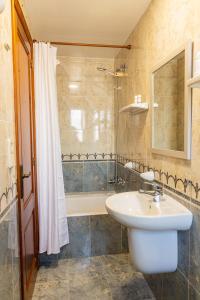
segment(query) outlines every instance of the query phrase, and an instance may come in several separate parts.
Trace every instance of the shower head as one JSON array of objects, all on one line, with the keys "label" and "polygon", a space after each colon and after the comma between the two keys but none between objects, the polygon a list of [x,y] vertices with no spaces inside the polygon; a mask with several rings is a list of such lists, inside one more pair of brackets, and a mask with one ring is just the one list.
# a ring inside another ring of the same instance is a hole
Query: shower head
[{"label": "shower head", "polygon": [[115,73],[115,77],[127,77],[128,75],[127,70],[127,66],[124,64],[123,64],[117,69],[116,69]]},{"label": "shower head", "polygon": [[104,67],[97,67],[97,70],[103,72],[107,71],[108,70]]},{"label": "shower head", "polygon": [[106,73],[106,75],[116,76],[115,75],[115,73],[111,70],[110,70],[105,67],[97,67],[97,70],[102,72]]},{"label": "shower head", "polygon": [[105,73],[108,75],[115,77],[126,77],[127,75],[126,71],[125,70],[125,66],[123,70],[122,68],[118,69],[115,71],[110,70],[105,67],[97,67],[97,70]]}]

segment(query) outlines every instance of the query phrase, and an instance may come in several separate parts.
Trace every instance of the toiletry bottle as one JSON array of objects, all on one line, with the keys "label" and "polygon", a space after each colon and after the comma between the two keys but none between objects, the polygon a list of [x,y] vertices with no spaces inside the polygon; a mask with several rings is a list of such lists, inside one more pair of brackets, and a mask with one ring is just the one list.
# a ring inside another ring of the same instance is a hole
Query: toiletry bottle
[{"label": "toiletry bottle", "polygon": [[141,103],[142,101],[142,97],[143,96],[139,95],[137,97],[137,103]]}]

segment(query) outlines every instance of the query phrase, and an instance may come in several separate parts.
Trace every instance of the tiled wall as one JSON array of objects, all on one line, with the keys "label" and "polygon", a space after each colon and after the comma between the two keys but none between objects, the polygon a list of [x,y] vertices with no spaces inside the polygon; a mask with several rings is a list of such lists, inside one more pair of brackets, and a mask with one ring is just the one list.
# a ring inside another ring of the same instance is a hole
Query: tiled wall
[{"label": "tiled wall", "polygon": [[[64,247],[61,251],[60,258],[83,257],[122,253],[128,251],[127,230],[126,228],[117,222],[107,214],[97,215],[74,217],[69,217],[68,221],[70,240],[70,244]],[[69,177],[74,182],[81,182],[80,186],[82,186],[82,177],[87,178],[86,191],[98,191],[103,189],[105,190],[109,190],[106,180],[111,177],[116,177],[115,173],[117,169],[117,176],[124,179],[124,184],[116,184],[108,185],[118,193],[132,190],[138,190],[140,186],[140,179],[137,173],[131,172],[127,169],[124,168],[122,164],[118,164],[116,169],[115,161],[104,161],[97,162],[85,161],[84,164],[88,165],[89,174],[82,175],[84,171],[80,170],[81,162],[73,162],[63,163],[66,164],[70,164],[73,171]],[[73,189],[78,187],[73,183]],[[101,185],[102,181],[106,184]],[[68,165],[65,167],[69,169]]]},{"label": "tiled wall", "polygon": [[0,224],[0,299],[5,300],[3,299],[10,300],[20,300],[20,281],[19,258],[18,231],[17,208],[17,203],[15,198],[8,210],[1,215]]},{"label": "tiled wall", "polygon": [[139,177],[137,172],[131,172],[130,169],[126,168],[125,169],[122,163],[117,162],[116,169],[116,175],[118,179],[121,178],[123,179],[123,183],[120,184],[118,183],[115,184],[115,192],[118,193],[126,192],[131,191],[138,191],[141,187],[142,180]]},{"label": "tiled wall", "polygon": [[45,253],[39,255],[40,261],[40,265],[47,266],[57,265],[59,259],[63,259],[83,257],[99,256],[103,255],[124,253],[128,252],[127,228],[120,224],[107,214],[102,214],[100,215],[76,216],[68,217],[68,225],[69,231],[70,243],[62,247],[60,253],[55,255],[48,255]]},{"label": "tiled wall", "polygon": [[[163,59],[171,54],[173,50],[177,49],[189,40],[194,41],[194,56],[200,48],[200,40],[199,31],[200,21],[198,14],[200,8],[200,4],[199,0],[152,0],[151,4],[129,37],[126,43],[134,45],[132,50],[121,50],[115,61],[115,68],[125,63],[128,68],[128,77],[118,79],[119,85],[123,88],[115,93],[115,106],[116,120],[118,120],[118,110],[123,106],[129,104],[134,101],[134,95],[142,94],[143,101],[151,102],[151,73],[153,68]],[[123,113],[119,115],[119,122],[115,125],[118,131],[117,142],[118,140],[116,153],[134,159],[139,159],[157,169],[183,180],[187,179],[192,181],[194,187],[198,184],[197,189],[199,188],[200,182],[200,162],[199,158],[200,148],[199,138],[200,118],[200,90],[194,88],[192,98],[192,160],[189,161],[162,156],[151,153],[151,109],[146,113],[134,116],[127,113]],[[195,198],[200,202],[200,192],[196,198],[195,188],[188,189],[188,196]],[[179,180],[176,187],[179,191],[184,191],[184,187]],[[168,184],[173,186],[173,180],[170,179]],[[168,180],[163,176],[164,184]],[[166,135],[164,130],[163,135]]]},{"label": "tiled wall", "polygon": [[97,70],[97,67],[103,67],[113,70],[114,66],[114,59],[91,58],[81,57],[83,58],[67,57],[58,57],[60,63],[57,67],[57,80],[58,102],[59,116],[62,154],[71,153],[100,153],[105,152],[107,153],[114,152],[114,83],[113,78]]},{"label": "tiled wall", "polygon": [[155,295],[157,300],[169,300],[173,299],[190,300],[200,300],[200,288],[199,284],[200,280],[200,256],[199,252],[200,246],[199,230],[200,226],[200,209],[194,206],[194,204],[190,204],[186,201],[178,197],[177,200],[193,212],[193,221],[191,229],[188,231],[178,231],[178,267],[177,271],[173,273],[152,275],[150,276],[145,276],[147,281]]},{"label": "tiled wall", "polygon": [[62,248],[59,257],[61,258],[84,257],[97,256],[102,255],[124,253],[128,251],[127,236],[127,232],[126,228],[116,221],[110,216],[106,214],[97,215],[74,217],[69,217],[68,220],[70,243]]},{"label": "tiled wall", "polygon": [[[70,240],[70,244],[66,246],[62,249],[60,257],[65,258],[87,256],[92,256],[122,253],[128,251],[127,234],[127,229],[108,215],[104,214],[105,215],[99,215],[75,217],[69,217],[68,221]],[[137,190],[139,185],[139,181],[135,174],[128,172],[120,163],[117,167],[117,171],[118,177],[124,178],[126,182],[124,185],[112,184],[106,183],[110,179],[116,177],[116,168],[115,161],[106,161],[96,162],[86,161],[82,163],[86,165],[86,172],[84,176],[81,175],[80,180],[77,180],[77,174],[80,169],[80,162],[69,162],[66,164],[71,164],[72,168],[75,172],[71,175],[75,182],[81,182],[80,187],[82,183],[82,178],[86,178],[85,191],[115,190],[117,193],[129,190]],[[78,177],[85,171],[81,171],[78,175]]]},{"label": "tiled wall", "polygon": [[[151,74],[153,67],[160,63],[160,61],[171,54],[173,50],[177,49],[189,40],[194,41],[194,58],[196,53],[200,48],[200,38],[199,34],[200,20],[198,14],[200,10],[200,2],[196,0],[152,0],[149,7],[126,42],[133,45],[132,51],[121,50],[115,61],[115,68],[125,63],[128,69],[128,77],[124,78],[118,79],[118,84],[122,89],[115,92],[115,115],[116,121],[115,126],[117,138],[117,147],[116,152],[119,156],[119,160],[123,162],[124,158],[137,162],[136,167],[140,172],[153,169],[157,180],[179,192],[183,193],[186,197],[185,205],[191,209],[194,215],[191,231],[179,233],[179,262],[178,271],[173,274],[166,274],[158,276],[148,276],[148,280],[158,299],[164,300],[179,299],[200,299],[200,276],[200,257],[199,253],[200,245],[200,239],[199,237],[200,227],[200,161],[199,157],[200,151],[199,133],[200,123],[200,89],[194,89],[192,95],[192,161],[151,154],[151,109],[146,113],[134,116],[126,113],[118,114],[120,108],[134,101],[134,96],[140,94],[145,102],[151,103]],[[165,129],[162,134],[165,135]]]},{"label": "tiled wall", "polygon": [[115,161],[107,160],[103,161],[87,160],[81,161],[67,161],[63,162],[63,170],[65,190],[66,193],[88,192],[103,191],[110,191],[114,189],[114,185],[109,183],[108,181],[114,178],[115,174]]},{"label": "tiled wall", "polygon": [[[6,193],[7,189],[11,187],[16,180],[15,169],[15,146],[14,123],[14,101],[13,78],[12,49],[12,43],[11,20],[11,9],[10,0],[6,0],[6,6],[4,12],[0,16],[0,71],[1,69],[0,76],[0,198],[3,193]],[[1,199],[0,208],[0,213],[8,204],[8,202],[12,200],[13,195],[10,192],[9,195]],[[5,45],[9,45],[9,50],[5,50]]]},{"label": "tiled wall", "polygon": [[6,7],[2,14],[0,14],[0,299],[20,299],[19,268],[18,237],[16,201],[15,199],[16,193],[15,151],[14,117],[14,102],[13,79],[12,50],[11,10],[11,0],[5,0]]},{"label": "tiled wall", "polygon": [[[127,236],[127,232],[126,228],[114,220],[113,218],[106,214],[101,215],[79,216],[68,217],[68,225],[69,229],[70,243],[62,248],[60,254],[58,255],[47,256],[45,253],[40,256],[40,265],[48,265],[57,264],[59,258],[85,257],[101,255],[122,253],[128,251]],[[78,160],[63,160],[63,172],[64,176],[65,192],[68,193],[111,191],[115,190],[115,184],[107,182],[110,180],[115,180],[116,168],[115,160],[108,160],[106,159],[107,155],[103,154],[92,154],[97,160],[87,160],[87,154],[80,157],[74,154],[70,156],[64,156],[72,159],[75,158]],[[106,160],[98,160],[102,155]],[[108,156],[115,157],[112,153]],[[83,160],[80,158],[86,158]]]},{"label": "tiled wall", "polygon": [[[189,300],[200,299],[200,292],[199,288],[200,276],[200,257],[199,253],[200,245],[199,233],[200,223],[200,208],[188,200],[178,194],[173,192],[173,196],[180,202],[191,210],[194,216],[193,223],[190,231],[180,231],[178,234],[178,268],[175,273],[163,274],[159,274],[145,277],[157,300],[170,300],[174,299]],[[119,253],[128,251],[127,238],[127,233],[126,228],[120,225],[107,215],[102,215],[98,216],[93,216],[73,217],[69,218],[69,230],[71,238],[71,244],[63,248],[60,257],[61,258],[87,256]],[[142,181],[138,174],[148,169],[142,164],[137,166],[138,170],[130,170],[124,167],[122,162],[117,162],[116,173],[117,177],[123,179],[123,184],[115,184],[115,189],[116,193],[138,190],[141,186]],[[168,193],[172,192],[167,188]]]}]

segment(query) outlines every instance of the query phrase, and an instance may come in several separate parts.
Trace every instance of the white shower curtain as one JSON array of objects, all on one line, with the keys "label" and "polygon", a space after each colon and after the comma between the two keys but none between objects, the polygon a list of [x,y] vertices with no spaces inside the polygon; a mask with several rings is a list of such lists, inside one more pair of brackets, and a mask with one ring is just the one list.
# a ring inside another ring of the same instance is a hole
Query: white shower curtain
[{"label": "white shower curtain", "polygon": [[39,249],[40,253],[47,252],[47,254],[56,254],[60,252],[60,247],[61,247],[69,242],[65,203],[64,185],[63,178],[61,156],[61,150],[59,128],[58,118],[57,97],[56,72],[57,58],[56,60],[57,49],[49,44],[40,42],[34,44],[35,99],[36,119],[36,137],[37,159],[38,196],[39,208],[39,240],[40,244]]}]

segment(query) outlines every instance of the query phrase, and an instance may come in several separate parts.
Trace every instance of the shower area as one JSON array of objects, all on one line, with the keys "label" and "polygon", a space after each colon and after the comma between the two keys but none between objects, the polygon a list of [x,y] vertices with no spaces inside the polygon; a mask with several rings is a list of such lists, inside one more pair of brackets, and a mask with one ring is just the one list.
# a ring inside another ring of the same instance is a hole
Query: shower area
[{"label": "shower area", "polygon": [[105,207],[105,201],[108,196],[119,191],[119,185],[116,185],[117,172],[116,157],[115,117],[114,94],[116,90],[117,77],[123,76],[125,71],[122,67],[120,70],[114,71],[114,59],[110,58],[93,58],[80,57],[58,56],[59,63],[57,67],[57,87],[58,101],[59,121],[61,141],[62,161],[67,209],[66,214],[68,218],[69,234],[70,243],[62,248],[60,255],[61,258],[83,257],[101,255],[121,253],[128,251],[127,240],[127,230],[123,226],[112,219],[107,213]]}]

